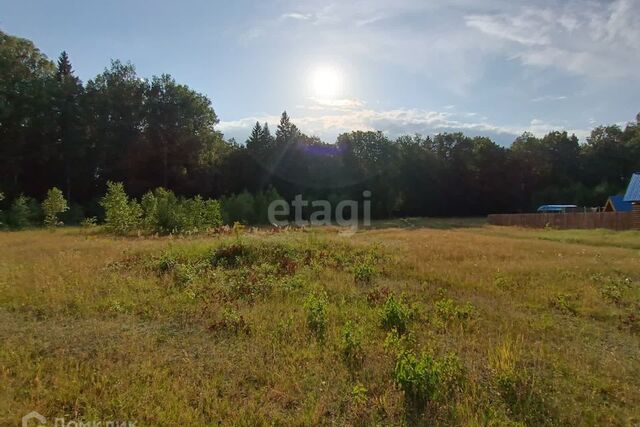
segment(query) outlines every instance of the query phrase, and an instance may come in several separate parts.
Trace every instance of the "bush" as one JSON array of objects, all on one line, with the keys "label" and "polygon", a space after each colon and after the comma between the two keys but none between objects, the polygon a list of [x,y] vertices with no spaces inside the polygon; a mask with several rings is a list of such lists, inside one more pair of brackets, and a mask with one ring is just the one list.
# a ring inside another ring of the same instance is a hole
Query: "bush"
[{"label": "bush", "polygon": [[87,217],[84,207],[82,205],[74,203],[69,203],[69,209],[60,215],[60,220],[66,225],[81,225],[82,221]]},{"label": "bush", "polygon": [[142,210],[139,204],[134,200],[129,200],[122,183],[116,183],[109,181],[107,184],[107,192],[100,202],[105,211],[105,228],[113,233],[122,235],[126,234],[135,229],[140,225],[140,219],[142,215]]},{"label": "bush", "polygon": [[431,401],[448,399],[461,388],[463,381],[463,373],[458,357],[450,353],[438,361],[425,353],[418,357],[413,351],[403,351],[398,356],[394,370],[394,381],[404,393],[406,403],[410,408],[418,410],[423,408]]},{"label": "bush", "polygon": [[80,223],[81,226],[85,228],[91,228],[96,226],[97,224],[97,218],[95,217],[86,217],[88,218],[84,218]]},{"label": "bush", "polygon": [[464,305],[457,305],[451,298],[443,298],[435,303],[435,307],[436,313],[441,320],[445,322],[450,322],[455,320],[464,321],[469,319],[473,313],[473,306],[468,302]]},{"label": "bush", "polygon": [[349,320],[344,326],[341,333],[340,350],[343,359],[349,368],[354,368],[358,366],[362,363],[363,359],[362,338],[363,334],[362,330]]},{"label": "bush", "polygon": [[230,196],[222,200],[222,211],[224,223],[228,224],[232,224],[236,222],[247,224],[255,223],[255,201],[253,195],[246,191],[239,194]]},{"label": "bush", "polygon": [[44,215],[44,222],[45,226],[55,226],[63,224],[58,217],[58,215],[68,210],[69,208],[61,190],[54,186],[52,189],[48,190],[46,198],[42,203],[42,208]]},{"label": "bush", "polygon": [[357,263],[353,268],[354,280],[356,283],[365,284],[370,284],[376,274],[376,271],[370,259],[366,259],[361,262]]},{"label": "bush", "polygon": [[327,327],[328,322],[327,317],[327,302],[326,295],[322,294],[323,295],[310,294],[304,302],[304,307],[306,314],[307,325],[310,330],[320,342],[325,340]]},{"label": "bush", "polygon": [[269,206],[273,201],[282,199],[279,193],[273,187],[269,187],[268,189],[263,192],[257,193],[254,200],[254,217],[255,223],[260,224],[269,224],[268,211]]},{"label": "bush", "polygon": [[200,196],[190,199],[176,197],[172,191],[162,188],[158,188],[152,192],[148,192],[141,198],[142,216],[142,225],[145,230],[162,234],[175,233],[194,233],[205,229],[218,227],[222,225],[222,218],[219,201],[213,200],[203,200]]},{"label": "bush", "polygon": [[41,216],[41,212],[39,204],[33,199],[20,194],[13,202],[7,216],[7,222],[10,227],[14,229],[22,229],[38,223]]},{"label": "bush", "polygon": [[383,305],[381,313],[381,322],[384,329],[391,330],[396,330],[399,334],[403,334],[407,332],[408,326],[414,315],[413,309],[401,301],[397,300],[392,294]]}]

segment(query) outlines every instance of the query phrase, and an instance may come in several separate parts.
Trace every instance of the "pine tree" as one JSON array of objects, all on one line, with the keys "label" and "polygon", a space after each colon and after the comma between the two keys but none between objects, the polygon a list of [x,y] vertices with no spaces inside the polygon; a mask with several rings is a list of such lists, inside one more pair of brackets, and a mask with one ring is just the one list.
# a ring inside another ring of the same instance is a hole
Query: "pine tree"
[{"label": "pine tree", "polygon": [[65,50],[60,55],[57,63],[57,67],[56,76],[59,81],[63,81],[73,77],[73,71],[68,55]]},{"label": "pine tree", "polygon": [[265,122],[262,131],[261,135],[262,141],[263,146],[270,148],[273,146],[274,139],[271,133],[267,122]]},{"label": "pine tree", "polygon": [[291,122],[289,116],[285,110],[282,114],[276,133],[276,141],[279,145],[292,143],[299,134],[300,133],[297,127]]},{"label": "pine tree", "polygon": [[81,147],[82,138],[81,131],[81,114],[80,101],[83,91],[83,86],[79,79],[75,76],[67,52],[63,51],[60,55],[57,64],[56,76],[57,84],[56,102],[57,116],[57,138],[60,162],[63,169],[64,185],[67,200],[71,201],[71,183],[76,180],[74,176],[74,169],[78,167],[77,160],[82,158]]},{"label": "pine tree", "polygon": [[259,122],[257,122],[253,128],[249,137],[246,142],[246,146],[248,150],[254,153],[260,151],[262,146],[263,140],[263,130]]}]

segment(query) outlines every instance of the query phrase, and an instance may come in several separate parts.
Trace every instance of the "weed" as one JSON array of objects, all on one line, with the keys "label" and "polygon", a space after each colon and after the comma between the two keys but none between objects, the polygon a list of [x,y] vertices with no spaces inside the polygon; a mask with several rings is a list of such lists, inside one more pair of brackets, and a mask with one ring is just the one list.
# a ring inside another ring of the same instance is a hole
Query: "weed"
[{"label": "weed", "polygon": [[351,399],[354,404],[358,406],[364,405],[367,403],[368,399],[367,395],[368,389],[359,383],[354,385],[351,391]]},{"label": "weed", "polygon": [[444,298],[435,302],[435,310],[438,320],[446,324],[456,321],[464,322],[471,318],[474,310],[473,305],[468,302],[463,305],[459,305],[449,298]]},{"label": "weed", "polygon": [[314,294],[309,295],[306,299],[303,306],[305,310],[307,326],[317,339],[322,342],[325,341],[328,322],[327,315],[327,308],[328,304],[326,294]]},{"label": "weed", "polygon": [[367,301],[370,306],[374,306],[378,305],[387,300],[391,292],[389,288],[385,286],[380,288],[379,286],[371,289],[367,292]]},{"label": "weed", "polygon": [[93,216],[94,217],[88,217],[83,219],[80,224],[83,228],[92,228],[96,226],[97,226],[97,217]]},{"label": "weed", "polygon": [[577,304],[578,296],[570,294],[564,293],[558,293],[550,298],[549,305],[553,308],[564,314],[574,315],[574,316],[578,314]]},{"label": "weed", "polygon": [[635,310],[620,316],[620,323],[618,327],[621,330],[625,330],[631,333],[636,334],[640,334],[640,304],[636,304]]},{"label": "weed", "polygon": [[343,359],[346,365],[351,368],[356,368],[360,366],[364,358],[364,355],[362,345],[363,330],[350,321],[348,321],[344,326],[341,332],[340,351]]},{"label": "weed", "polygon": [[414,318],[414,310],[407,304],[391,295],[385,302],[381,310],[381,323],[383,328],[389,330],[396,330],[399,334],[403,334],[407,332],[410,321]]},{"label": "weed", "polygon": [[361,284],[371,284],[377,272],[369,258],[368,258],[356,264],[353,268],[354,282]]},{"label": "weed", "polygon": [[235,243],[230,245],[217,248],[214,252],[212,258],[212,265],[217,267],[219,266],[225,268],[236,268],[247,262],[248,257],[251,253],[248,247],[239,243]]},{"label": "weed", "polygon": [[464,378],[463,373],[458,357],[452,354],[447,355],[441,359],[437,360],[425,353],[418,356],[412,351],[403,351],[398,356],[394,370],[394,381],[404,393],[406,403],[409,408],[416,411],[422,409],[431,401],[449,399],[460,390]]},{"label": "weed", "polygon": [[632,284],[632,280],[627,277],[607,276],[600,274],[591,275],[591,280],[596,283],[603,298],[607,301],[614,304],[619,305],[623,305],[623,298],[626,290],[630,288]]},{"label": "weed", "polygon": [[246,335],[250,335],[251,331],[249,326],[242,315],[238,313],[238,311],[232,308],[225,308],[222,313],[221,319],[212,324],[209,328],[209,330],[217,334],[224,335],[237,335],[241,334]]}]

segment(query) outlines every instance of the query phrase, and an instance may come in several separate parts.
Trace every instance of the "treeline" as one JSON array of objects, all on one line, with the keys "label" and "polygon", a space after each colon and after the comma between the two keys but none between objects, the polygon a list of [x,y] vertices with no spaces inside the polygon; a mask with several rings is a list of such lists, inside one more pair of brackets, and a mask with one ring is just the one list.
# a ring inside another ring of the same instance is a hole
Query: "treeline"
[{"label": "treeline", "polygon": [[244,145],[226,139],[215,127],[218,121],[209,99],[166,75],[142,79],[131,65],[115,61],[102,73],[83,84],[75,75],[68,56],[63,51],[56,64],[48,60],[30,41],[0,33],[0,190],[5,197],[0,206],[6,213],[21,195],[25,204],[44,199],[49,188],[59,187],[69,204],[67,224],[86,217],[104,218],[104,208],[98,203],[107,190],[107,182],[122,182],[127,193],[139,200],[149,191],[162,186],[179,196],[221,200],[226,221],[264,222],[265,204],[277,196],[290,200],[299,193],[307,200],[327,199],[333,204],[342,199],[362,200],[363,191],[370,190],[373,217],[405,216],[452,216],[483,215],[491,212],[528,211],[543,203],[573,203],[590,206],[602,206],[608,196],[623,191],[632,172],[640,170],[640,126],[637,121],[622,128],[616,125],[594,128],[585,145],[565,132],[551,132],[540,139],[525,132],[506,149],[485,137],[469,137],[457,132],[430,136],[413,135],[391,139],[380,132],[353,132],[340,135],[333,144],[302,133],[284,112],[274,133],[264,124],[257,123]]}]

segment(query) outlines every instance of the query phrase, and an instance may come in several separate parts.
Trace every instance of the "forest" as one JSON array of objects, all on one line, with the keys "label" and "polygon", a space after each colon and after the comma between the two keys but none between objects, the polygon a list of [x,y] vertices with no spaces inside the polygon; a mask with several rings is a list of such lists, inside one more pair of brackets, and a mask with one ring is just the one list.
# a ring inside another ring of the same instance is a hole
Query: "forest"
[{"label": "forest", "polygon": [[108,182],[123,183],[128,195],[137,198],[154,189],[162,187],[180,196],[220,200],[230,219],[254,224],[264,217],[257,199],[281,197],[289,201],[298,193],[307,199],[360,200],[364,190],[372,191],[372,213],[375,218],[403,216],[475,216],[506,212],[527,212],[544,203],[573,203],[584,206],[602,206],[608,196],[623,191],[632,172],[640,170],[640,115],[626,126],[612,125],[596,127],[584,142],[564,131],[554,131],[540,137],[525,132],[506,148],[483,136],[469,136],[462,133],[440,133],[432,136],[408,135],[392,138],[380,131],[355,131],[339,135],[336,141],[326,142],[302,132],[285,111],[273,132],[266,123],[256,123],[246,141],[227,139],[215,126],[220,122],[209,98],[164,74],[146,79],[138,75],[133,64],[114,60],[102,73],[84,83],[76,76],[69,56],[63,51],[55,62],[48,59],[31,41],[0,32],[0,181],[0,210],[7,212],[18,197],[28,205],[43,199],[53,186],[61,189],[70,206],[65,221],[74,224],[86,217],[105,217],[99,202],[106,192]]}]

